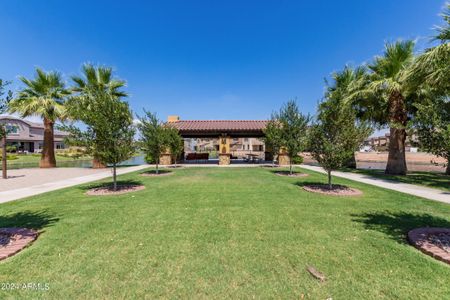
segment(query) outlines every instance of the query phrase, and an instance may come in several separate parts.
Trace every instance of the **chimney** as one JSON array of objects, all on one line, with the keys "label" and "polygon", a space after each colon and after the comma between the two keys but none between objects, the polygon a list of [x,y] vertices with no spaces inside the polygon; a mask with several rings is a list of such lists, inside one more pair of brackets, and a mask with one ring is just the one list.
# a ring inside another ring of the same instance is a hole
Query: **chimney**
[{"label": "chimney", "polygon": [[168,120],[167,118],[168,123],[171,123],[176,122],[180,120],[180,117],[176,115],[172,115],[168,116]]}]

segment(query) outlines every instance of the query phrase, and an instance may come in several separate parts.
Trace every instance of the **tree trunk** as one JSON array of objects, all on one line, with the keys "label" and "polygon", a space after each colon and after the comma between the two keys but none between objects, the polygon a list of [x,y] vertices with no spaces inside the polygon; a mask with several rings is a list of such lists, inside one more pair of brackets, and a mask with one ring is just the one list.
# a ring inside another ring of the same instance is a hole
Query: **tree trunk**
[{"label": "tree trunk", "polygon": [[328,178],[328,186],[329,190],[332,190],[332,183],[331,170],[327,170]]},{"label": "tree trunk", "polygon": [[158,167],[159,163],[159,159],[160,158],[156,159],[156,172],[157,176],[159,173],[159,168]]},{"label": "tree trunk", "polygon": [[292,175],[292,159],[289,159],[290,169],[290,175]]},{"label": "tree trunk", "polygon": [[114,163],[113,166],[113,190],[116,191],[117,189],[117,178],[116,167],[116,163]]},{"label": "tree trunk", "polygon": [[2,177],[3,179],[7,179],[7,155],[6,151],[7,147],[6,148],[7,141],[6,136],[6,132],[3,132],[4,135],[2,139]]},{"label": "tree trunk", "polygon": [[94,155],[92,163],[92,168],[95,169],[106,168],[106,165],[103,163],[101,161],[96,155]]},{"label": "tree trunk", "polygon": [[46,118],[44,118],[44,140],[40,163],[40,168],[52,168],[56,167],[56,163],[54,147],[54,122],[51,121]]},{"label": "tree trunk", "polygon": [[387,164],[385,174],[398,175],[406,175],[407,170],[405,152],[406,130],[407,118],[407,114],[403,96],[398,92],[393,92],[390,97],[389,100],[390,129],[389,146],[389,151]]},{"label": "tree trunk", "polygon": [[356,157],[355,152],[353,152],[352,157],[348,160],[345,162],[345,167],[353,169],[356,169],[357,164],[356,163]]},{"label": "tree trunk", "polygon": [[448,159],[447,160],[447,165],[445,174],[448,175],[450,175],[450,158]]}]

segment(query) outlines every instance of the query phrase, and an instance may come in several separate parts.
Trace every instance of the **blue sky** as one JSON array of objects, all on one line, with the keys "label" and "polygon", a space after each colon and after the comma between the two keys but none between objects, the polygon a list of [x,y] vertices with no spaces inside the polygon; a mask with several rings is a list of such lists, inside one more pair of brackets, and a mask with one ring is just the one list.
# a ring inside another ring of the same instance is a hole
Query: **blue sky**
[{"label": "blue sky", "polygon": [[118,76],[128,81],[127,91],[131,94],[129,101],[134,111],[141,114],[143,108],[156,112],[163,120],[170,114],[178,114],[183,119],[267,119],[272,111],[279,108],[283,102],[296,97],[303,111],[313,114],[323,93],[325,78],[348,63],[359,64],[370,60],[373,56],[382,52],[384,43],[401,38],[418,39],[419,49],[428,45],[433,25],[440,23],[439,13],[444,4],[442,0],[312,1],[131,1],[0,1],[0,77],[14,82],[14,89],[18,84],[17,75],[32,76],[35,66],[62,72],[69,83],[69,76],[78,73],[83,62],[114,66]]}]

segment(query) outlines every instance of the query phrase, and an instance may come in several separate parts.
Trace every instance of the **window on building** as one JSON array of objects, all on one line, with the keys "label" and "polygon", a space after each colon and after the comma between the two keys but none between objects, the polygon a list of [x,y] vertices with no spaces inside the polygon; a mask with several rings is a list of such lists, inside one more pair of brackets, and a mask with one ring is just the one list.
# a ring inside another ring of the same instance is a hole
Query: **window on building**
[{"label": "window on building", "polygon": [[4,127],[6,127],[6,132],[7,130],[8,134],[18,134],[19,132],[19,126],[10,124],[8,124]]}]

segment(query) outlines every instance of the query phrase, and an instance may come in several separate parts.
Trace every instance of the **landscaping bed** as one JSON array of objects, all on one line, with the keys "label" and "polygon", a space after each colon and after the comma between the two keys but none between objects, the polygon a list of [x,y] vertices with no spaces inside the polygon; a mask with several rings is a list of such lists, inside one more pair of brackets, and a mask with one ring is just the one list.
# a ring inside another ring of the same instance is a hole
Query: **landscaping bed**
[{"label": "landscaping bed", "polygon": [[311,192],[328,195],[337,196],[353,196],[362,195],[362,192],[360,190],[341,185],[333,185],[331,189],[329,188],[328,184],[315,184],[313,185],[307,185],[303,186],[303,189],[309,192]]}]

